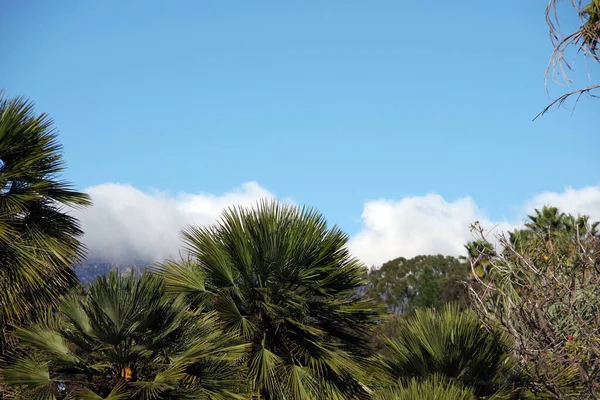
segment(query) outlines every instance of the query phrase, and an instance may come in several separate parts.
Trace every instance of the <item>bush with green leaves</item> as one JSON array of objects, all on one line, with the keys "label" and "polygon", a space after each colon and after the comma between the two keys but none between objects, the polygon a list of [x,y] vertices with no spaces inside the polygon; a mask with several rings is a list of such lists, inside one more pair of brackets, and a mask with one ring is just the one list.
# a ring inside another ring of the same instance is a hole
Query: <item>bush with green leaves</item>
[{"label": "bush with green leaves", "polygon": [[315,210],[263,201],[257,208],[234,208],[224,213],[221,220],[214,226],[186,229],[184,236],[191,259],[184,262],[167,262],[158,267],[158,273],[165,279],[168,290],[175,295],[185,294],[191,304],[206,304],[216,311],[228,332],[241,335],[251,346],[246,358],[252,389],[267,399],[310,399],[319,398],[342,399],[365,398],[369,392],[359,379],[366,373],[364,360],[370,355],[369,340],[372,325],[379,319],[379,310],[374,303],[360,294],[365,282],[366,268],[350,255],[346,247],[348,236],[336,227],[329,228],[323,216]]},{"label": "bush with green leaves", "polygon": [[46,318],[30,326],[16,328],[14,333],[20,345],[5,356],[1,379],[9,386],[9,394],[15,398],[58,399],[165,399],[189,398],[198,399],[224,399],[243,398],[237,394],[246,391],[245,374],[240,362],[246,346],[239,343],[233,335],[221,331],[214,312],[190,311],[183,298],[166,297],[162,279],[150,275],[124,276],[112,271],[109,276],[99,278],[92,283],[86,295],[77,294],[64,300],[57,313],[49,313]]}]

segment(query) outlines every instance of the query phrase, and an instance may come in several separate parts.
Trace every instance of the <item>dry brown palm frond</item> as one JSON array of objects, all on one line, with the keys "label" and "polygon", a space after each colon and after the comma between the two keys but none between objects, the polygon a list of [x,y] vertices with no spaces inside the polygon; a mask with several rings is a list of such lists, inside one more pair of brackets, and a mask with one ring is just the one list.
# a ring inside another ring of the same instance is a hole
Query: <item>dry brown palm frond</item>
[{"label": "dry brown palm frond", "polygon": [[[586,69],[589,78],[589,70],[587,66],[587,60],[591,59],[596,62],[600,62],[600,0],[593,0],[584,6],[581,0],[569,0],[581,21],[580,28],[566,35],[562,33],[558,12],[558,6],[559,0],[549,0],[546,10],[546,19],[551,40],[554,47],[549,63],[545,72],[546,91],[549,92],[548,83],[550,79],[556,83],[571,84],[570,71],[574,71],[573,64],[567,60],[566,53],[570,50],[574,50],[578,54],[583,54],[586,65]],[[597,89],[600,85],[595,84],[579,89],[571,91],[554,100],[536,116],[534,120],[543,115],[554,106],[563,106],[567,99],[576,97],[576,105],[581,96],[586,95],[598,97],[591,93]],[[560,75],[561,79],[556,79]]]}]

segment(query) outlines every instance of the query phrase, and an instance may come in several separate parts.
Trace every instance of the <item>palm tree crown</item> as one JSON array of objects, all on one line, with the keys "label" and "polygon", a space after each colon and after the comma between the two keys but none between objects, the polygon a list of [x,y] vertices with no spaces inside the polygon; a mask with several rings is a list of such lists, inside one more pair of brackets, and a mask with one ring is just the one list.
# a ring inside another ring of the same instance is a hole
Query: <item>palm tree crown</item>
[{"label": "palm tree crown", "polygon": [[453,304],[447,304],[439,311],[428,309],[417,309],[414,314],[401,320],[395,332],[388,338],[384,340],[384,348],[380,357],[379,364],[383,372],[383,381],[391,382],[392,388],[397,387],[397,383],[408,378],[428,378],[438,375],[464,386],[472,388],[477,395],[492,395],[501,388],[498,379],[502,374],[508,360],[508,354],[504,343],[499,334],[489,331],[481,322],[474,312],[467,310],[461,311],[459,307]]},{"label": "palm tree crown", "polygon": [[36,310],[55,305],[58,298],[76,282],[72,267],[84,255],[84,248],[78,238],[82,233],[77,220],[64,211],[63,207],[82,207],[91,204],[88,196],[73,189],[71,185],[59,179],[59,174],[64,168],[62,154],[50,119],[45,115],[35,115],[32,104],[23,98],[6,99],[0,91],[0,258],[2,265],[0,272],[0,327],[3,331],[8,324],[22,320]]},{"label": "palm tree crown", "polygon": [[253,389],[268,399],[307,399],[320,398],[351,399],[366,395],[366,389],[356,377],[362,372],[360,360],[367,352],[369,331],[379,312],[372,302],[358,295],[364,284],[365,267],[350,256],[345,246],[349,238],[336,227],[329,229],[322,215],[311,209],[282,205],[272,202],[263,202],[256,209],[234,208],[225,213],[216,226],[198,228],[192,227],[183,232],[192,260],[188,262],[170,262],[159,266],[159,273],[165,278],[168,289],[175,293],[185,293],[195,302],[205,301],[215,309],[229,331],[242,335],[252,346],[246,358]]},{"label": "palm tree crown", "polygon": [[16,397],[48,399],[60,398],[97,399],[164,399],[183,398],[206,399],[230,399],[241,398],[236,394],[245,392],[244,373],[239,361],[245,350],[245,346],[236,342],[235,338],[219,329],[214,313],[191,312],[183,299],[174,299],[166,296],[162,279],[152,276],[121,276],[113,270],[108,277],[100,277],[91,284],[88,295],[74,295],[65,300],[58,315],[48,315],[45,320],[28,327],[16,328],[15,334],[20,345],[5,357],[7,366],[3,368],[2,377]]}]

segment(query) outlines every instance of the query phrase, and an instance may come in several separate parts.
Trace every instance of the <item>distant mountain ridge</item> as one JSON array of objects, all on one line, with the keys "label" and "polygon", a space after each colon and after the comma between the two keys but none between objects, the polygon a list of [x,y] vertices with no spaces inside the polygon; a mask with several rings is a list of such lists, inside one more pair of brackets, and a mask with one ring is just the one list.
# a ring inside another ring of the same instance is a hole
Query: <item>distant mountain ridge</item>
[{"label": "distant mountain ridge", "polygon": [[75,267],[75,272],[81,283],[85,284],[89,283],[99,276],[108,274],[112,270],[117,270],[124,274],[132,272],[137,273],[142,272],[151,266],[153,263],[144,262],[118,263],[103,261],[89,261]]}]

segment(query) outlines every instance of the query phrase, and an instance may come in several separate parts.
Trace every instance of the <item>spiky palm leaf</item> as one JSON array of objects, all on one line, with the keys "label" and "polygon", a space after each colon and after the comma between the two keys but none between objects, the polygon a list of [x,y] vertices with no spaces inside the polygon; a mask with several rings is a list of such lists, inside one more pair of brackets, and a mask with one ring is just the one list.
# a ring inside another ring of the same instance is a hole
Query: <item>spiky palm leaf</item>
[{"label": "spiky palm leaf", "polygon": [[49,315],[46,320],[29,327],[16,328],[15,334],[21,346],[8,356],[1,377],[12,389],[17,397],[100,399],[155,399],[170,398],[221,399],[240,398],[235,392],[244,392],[243,370],[240,366],[240,360],[246,349],[234,336],[220,331],[214,312],[191,312],[182,298],[174,299],[165,295],[163,282],[160,278],[148,275],[124,277],[113,271],[108,277],[102,277],[93,282],[87,296],[72,296],[62,303],[59,315]]},{"label": "spiky palm leaf", "polygon": [[424,378],[437,374],[457,382],[463,386],[473,388],[477,395],[491,395],[501,389],[499,377],[508,372],[509,361],[505,346],[500,336],[488,330],[472,311],[461,311],[456,305],[448,304],[440,311],[429,309],[417,309],[414,314],[400,322],[395,333],[385,341],[385,346],[380,357],[379,364],[386,380],[393,383],[399,379],[410,378]]},{"label": "spiky palm leaf", "polygon": [[156,271],[165,279],[168,290],[175,294],[185,294],[189,300],[198,303],[204,301],[214,308],[229,330],[243,336],[252,346],[246,358],[253,389],[268,399],[314,399],[318,398],[349,399],[365,396],[368,390],[356,378],[364,369],[360,361],[366,354],[370,327],[378,317],[379,309],[370,301],[359,297],[358,292],[364,283],[365,267],[349,255],[346,245],[348,237],[336,227],[329,229],[323,216],[315,210],[283,205],[272,202],[263,202],[255,209],[234,208],[224,213],[219,223],[210,227],[191,227],[183,233],[192,261],[168,262],[160,265]]},{"label": "spiky palm leaf", "polygon": [[0,91],[0,264],[0,326],[2,330],[10,323],[21,321],[33,312],[56,304],[57,299],[76,282],[72,267],[83,255],[84,248],[77,238],[82,234],[77,220],[64,211],[64,207],[82,207],[91,204],[88,196],[73,189],[71,185],[59,179],[59,173],[65,168],[60,145],[50,119],[45,114],[39,115],[34,114],[33,104],[22,98],[7,99]]}]

